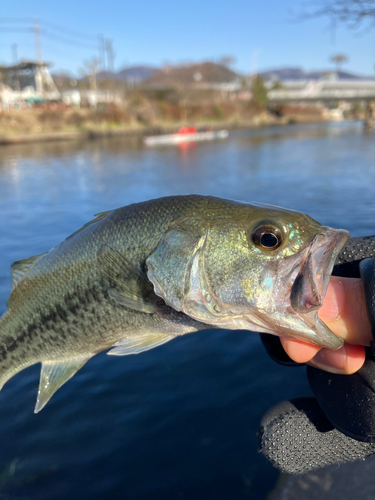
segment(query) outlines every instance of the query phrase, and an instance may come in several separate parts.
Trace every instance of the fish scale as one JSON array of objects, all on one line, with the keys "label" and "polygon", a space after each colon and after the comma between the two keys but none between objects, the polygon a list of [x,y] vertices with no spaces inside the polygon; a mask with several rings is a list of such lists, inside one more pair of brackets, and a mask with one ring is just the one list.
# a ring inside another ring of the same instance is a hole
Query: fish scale
[{"label": "fish scale", "polygon": [[[35,363],[42,363],[36,411],[42,409],[57,389],[70,378],[95,354],[112,347],[109,354],[122,355],[139,353],[171,340],[177,336],[212,327],[264,331],[276,334],[280,332],[333,348],[338,348],[341,342],[325,325],[316,321],[316,313],[303,310],[304,292],[313,286],[324,295],[324,285],[313,283],[311,266],[317,265],[310,253],[318,252],[318,235],[327,247],[324,268],[329,279],[333,264],[333,256],[348,238],[348,232],[326,228],[304,214],[275,207],[244,203],[203,196],[191,195],[168,197],[144,202],[101,213],[49,252],[12,264],[12,291],[8,301],[8,309],[0,320],[0,387],[16,373]],[[282,240],[277,248],[267,248],[254,238],[254,231],[273,227]],[[292,298],[299,308],[298,313],[292,310],[290,300],[291,290],[284,284],[296,278],[299,272],[299,285]],[[311,281],[304,281],[307,273]]]}]

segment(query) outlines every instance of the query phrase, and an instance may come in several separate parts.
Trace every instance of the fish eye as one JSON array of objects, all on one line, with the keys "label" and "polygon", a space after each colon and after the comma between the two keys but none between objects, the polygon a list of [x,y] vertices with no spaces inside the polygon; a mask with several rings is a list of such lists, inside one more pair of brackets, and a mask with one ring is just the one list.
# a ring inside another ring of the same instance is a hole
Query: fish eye
[{"label": "fish eye", "polygon": [[252,240],[255,245],[262,249],[267,251],[272,250],[279,248],[283,240],[281,231],[277,227],[268,225],[263,225],[256,227],[252,234]]}]

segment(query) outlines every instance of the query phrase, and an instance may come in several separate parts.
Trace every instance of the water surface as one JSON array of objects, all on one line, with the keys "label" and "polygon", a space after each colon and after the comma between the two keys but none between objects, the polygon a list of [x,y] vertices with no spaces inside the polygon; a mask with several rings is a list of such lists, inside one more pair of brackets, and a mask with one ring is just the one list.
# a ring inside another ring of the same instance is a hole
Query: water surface
[{"label": "water surface", "polygon": [[[142,355],[120,358],[98,355],[56,394],[41,413],[33,415],[40,367],[34,366],[19,374],[6,384],[0,396],[0,493],[10,498],[58,500],[63,499],[197,499],[214,500],[264,498],[276,481],[277,473],[257,452],[256,432],[259,420],[268,407],[284,399],[310,394],[303,368],[293,369],[277,366],[268,359],[255,333],[212,330],[184,336]],[[62,142],[1,147],[0,155],[0,313],[5,311],[10,288],[10,266],[13,261],[46,251],[91,219],[93,214],[135,202],[173,194],[208,194],[227,198],[270,203],[304,211],[324,224],[349,229],[353,235],[375,234],[374,182],[375,178],[375,142],[373,136],[365,136],[360,122],[295,126],[233,132],[226,141],[177,147],[145,149],[139,141],[119,138],[85,142]]]}]

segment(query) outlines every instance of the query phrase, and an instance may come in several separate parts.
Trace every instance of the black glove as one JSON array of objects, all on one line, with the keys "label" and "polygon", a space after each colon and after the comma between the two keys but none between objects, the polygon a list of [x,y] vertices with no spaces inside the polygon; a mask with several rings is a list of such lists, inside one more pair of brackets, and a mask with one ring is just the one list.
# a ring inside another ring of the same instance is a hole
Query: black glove
[{"label": "black glove", "polygon": [[[269,410],[262,419],[259,433],[262,453],[278,468],[288,473],[303,473],[327,465],[341,463],[365,458],[375,452],[375,364],[374,347],[366,349],[366,360],[364,365],[356,374],[348,376],[331,374],[318,369],[307,367],[307,372],[310,385],[317,399],[311,398],[300,398],[290,401],[286,401]],[[361,276],[364,286],[368,311],[374,339],[375,325],[375,236],[364,238],[352,238],[340,254],[333,274],[344,276],[357,277]],[[285,353],[278,338],[263,334],[261,337],[268,353],[277,362],[288,365],[297,365]]]}]

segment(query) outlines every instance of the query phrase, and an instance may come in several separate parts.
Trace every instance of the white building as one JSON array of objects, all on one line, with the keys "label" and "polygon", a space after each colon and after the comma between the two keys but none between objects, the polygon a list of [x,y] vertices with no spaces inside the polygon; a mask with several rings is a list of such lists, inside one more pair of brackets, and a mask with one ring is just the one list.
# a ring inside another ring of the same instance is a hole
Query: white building
[{"label": "white building", "polygon": [[41,63],[29,61],[25,61],[16,65],[0,67],[0,106],[4,110],[27,103],[32,104],[36,102],[49,101],[56,101],[61,99],[61,95],[56,86],[48,70],[50,63]]}]

